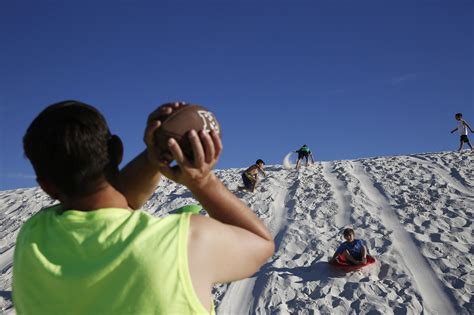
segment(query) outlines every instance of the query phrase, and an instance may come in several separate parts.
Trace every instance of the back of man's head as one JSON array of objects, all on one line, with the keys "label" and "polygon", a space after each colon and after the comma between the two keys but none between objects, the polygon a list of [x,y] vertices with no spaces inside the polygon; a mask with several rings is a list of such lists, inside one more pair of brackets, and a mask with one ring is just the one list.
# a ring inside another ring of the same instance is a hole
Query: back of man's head
[{"label": "back of man's head", "polygon": [[109,143],[111,136],[105,119],[98,110],[91,106],[77,101],[65,101],[48,106],[33,121],[27,130],[23,140],[24,152],[32,164],[39,181],[46,181],[52,184],[63,194],[70,197],[82,196],[95,191],[100,181],[104,178],[105,170],[110,161]]}]

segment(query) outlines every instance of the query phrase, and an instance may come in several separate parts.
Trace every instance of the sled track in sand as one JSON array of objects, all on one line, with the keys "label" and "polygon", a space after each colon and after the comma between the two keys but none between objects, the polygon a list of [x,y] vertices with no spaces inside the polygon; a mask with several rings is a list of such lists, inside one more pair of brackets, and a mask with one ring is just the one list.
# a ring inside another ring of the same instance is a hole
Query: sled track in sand
[{"label": "sled track in sand", "polygon": [[[264,276],[264,267],[257,273],[249,278],[232,283],[227,290],[222,301],[217,309],[217,313],[224,314],[251,314],[255,308],[256,302],[259,298],[261,294],[255,294],[257,281],[260,276]],[[277,252],[287,230],[287,200],[289,196],[289,189],[285,187],[286,183],[282,181],[277,181],[272,178],[269,179],[273,187],[278,187],[278,192],[272,196],[273,200],[269,208],[269,212],[273,214],[269,220],[264,220],[266,225],[269,229],[275,241],[275,251]]]},{"label": "sled track in sand", "polygon": [[463,186],[469,186],[469,184],[457,174],[455,168],[451,168],[449,173],[442,165],[436,162],[428,160],[424,157],[420,155],[407,156],[407,160],[419,163],[431,170],[433,174],[437,175],[437,177],[442,178],[451,186],[467,196],[473,197],[474,195],[473,190],[468,190]]},{"label": "sled track in sand", "polygon": [[330,185],[333,193],[333,197],[336,202],[338,209],[337,214],[335,218],[335,223],[337,227],[342,228],[350,225],[351,218],[351,214],[353,211],[351,204],[351,197],[346,188],[341,180],[339,180],[335,174],[334,167],[335,169],[335,162],[329,162],[323,164],[323,175],[325,179]]},{"label": "sled track in sand", "polygon": [[400,260],[403,264],[407,272],[415,282],[418,289],[422,297],[426,308],[433,314],[437,314],[441,315],[457,313],[449,298],[446,294],[442,284],[437,277],[426,260],[420,253],[411,236],[404,228],[397,217],[396,213],[389,203],[387,199],[377,186],[377,185],[364,170],[363,165],[359,162],[352,162],[353,170],[349,172],[360,181],[361,189],[377,205],[376,209],[370,209],[378,214],[384,225],[393,232],[391,239],[398,253]]}]

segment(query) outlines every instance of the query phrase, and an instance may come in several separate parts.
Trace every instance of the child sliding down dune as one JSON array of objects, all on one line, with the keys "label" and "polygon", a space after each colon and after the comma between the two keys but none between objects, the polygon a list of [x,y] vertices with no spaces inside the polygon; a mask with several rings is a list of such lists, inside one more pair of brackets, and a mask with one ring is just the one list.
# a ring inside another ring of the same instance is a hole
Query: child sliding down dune
[{"label": "child sliding down dune", "polygon": [[340,262],[348,262],[355,265],[366,264],[367,262],[367,250],[362,240],[355,239],[355,234],[354,230],[350,228],[346,228],[343,233],[345,241],[339,246],[330,261],[330,263],[337,261]]}]

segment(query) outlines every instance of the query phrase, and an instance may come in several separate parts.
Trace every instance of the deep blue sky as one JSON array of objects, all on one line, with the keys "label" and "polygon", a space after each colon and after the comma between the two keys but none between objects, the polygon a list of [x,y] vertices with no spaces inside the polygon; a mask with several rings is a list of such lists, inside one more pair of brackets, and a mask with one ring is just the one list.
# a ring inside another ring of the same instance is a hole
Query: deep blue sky
[{"label": "deep blue sky", "polygon": [[146,117],[157,105],[172,100],[181,100],[204,105],[214,111],[223,128],[224,150],[218,168],[245,167],[261,157],[269,164],[280,164],[284,155],[305,143],[312,149],[318,161],[457,149],[459,137],[448,132],[455,127],[454,112],[463,112],[467,121],[474,125],[474,4],[471,0],[417,1],[170,1],[19,1],[0,1],[0,190],[35,186],[33,169],[23,156],[21,139],[29,123],[46,105],[65,99],[77,99],[98,107],[106,116],[113,132],[122,137],[126,150],[125,163],[143,149],[142,136]]}]

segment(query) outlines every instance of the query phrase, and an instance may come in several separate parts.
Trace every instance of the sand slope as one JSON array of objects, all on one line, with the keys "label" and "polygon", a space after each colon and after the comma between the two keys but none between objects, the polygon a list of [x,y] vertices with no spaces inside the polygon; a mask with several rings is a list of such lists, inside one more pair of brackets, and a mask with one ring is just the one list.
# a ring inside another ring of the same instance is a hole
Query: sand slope
[{"label": "sand slope", "polygon": [[[438,153],[317,163],[311,167],[288,171],[279,166],[267,166],[267,174],[253,194],[237,190],[242,169],[219,170],[217,174],[229,188],[252,207],[268,226],[275,238],[277,252],[253,277],[230,284],[217,285],[214,290],[217,312],[223,314],[474,314],[473,293],[474,282],[473,261],[474,255],[472,221],[474,209],[474,154],[466,153]],[[52,203],[38,188],[0,191],[0,310],[13,314],[11,298],[11,271],[14,241],[21,223],[42,207]],[[329,268],[327,261],[341,240],[340,231],[347,226],[353,226],[379,262],[362,270],[347,273]],[[165,215],[177,207],[195,201],[187,189],[164,179],[144,208],[159,216]]]}]

